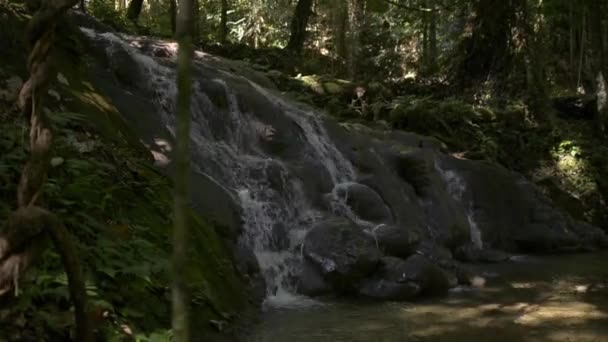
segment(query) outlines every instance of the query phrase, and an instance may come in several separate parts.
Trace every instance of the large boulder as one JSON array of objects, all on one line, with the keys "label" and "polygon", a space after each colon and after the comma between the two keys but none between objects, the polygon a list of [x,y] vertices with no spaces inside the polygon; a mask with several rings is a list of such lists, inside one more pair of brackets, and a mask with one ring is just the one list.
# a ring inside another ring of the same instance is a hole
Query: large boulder
[{"label": "large boulder", "polygon": [[496,165],[480,161],[461,160],[443,155],[439,160],[443,174],[456,176],[463,185],[459,193],[463,206],[468,207],[469,219],[474,221],[484,248],[494,248],[508,250],[520,250],[528,252],[548,252],[566,249],[573,249],[580,244],[580,239],[573,229],[573,221],[570,216],[556,209],[548,198],[533,184],[520,175]]},{"label": "large boulder", "polygon": [[358,183],[350,182],[339,184],[335,187],[332,193],[327,196],[327,201],[338,201],[346,205],[361,219],[373,222],[392,222],[393,219],[391,211],[379,194],[369,187]]},{"label": "large boulder", "polygon": [[331,292],[331,286],[323,278],[316,266],[310,262],[305,259],[297,276],[296,291],[301,294],[308,296],[317,296],[325,294]]},{"label": "large boulder", "polygon": [[307,235],[304,243],[303,252],[305,258],[318,269],[324,278],[331,283],[335,290],[339,292],[352,292],[361,280],[374,272],[377,268],[382,255],[373,238],[363,232],[359,227],[349,220],[338,218],[333,218],[318,223]]},{"label": "large boulder", "polygon": [[400,226],[387,224],[383,224],[372,230],[372,234],[385,255],[403,258],[406,258],[415,253],[421,238],[421,234],[418,230],[408,229]]}]

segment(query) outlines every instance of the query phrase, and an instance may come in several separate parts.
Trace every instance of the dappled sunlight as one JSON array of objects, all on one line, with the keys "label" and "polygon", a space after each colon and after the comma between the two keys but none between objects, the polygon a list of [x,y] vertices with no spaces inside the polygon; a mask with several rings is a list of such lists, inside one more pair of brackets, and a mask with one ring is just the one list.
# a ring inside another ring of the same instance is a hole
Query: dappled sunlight
[{"label": "dappled sunlight", "polygon": [[83,102],[91,105],[95,107],[102,112],[117,112],[116,108],[103,96],[96,92],[92,91],[85,91],[78,93],[74,94]]},{"label": "dappled sunlight", "polygon": [[596,306],[588,303],[572,302],[566,302],[562,303],[551,303],[540,306],[536,305],[529,308],[526,313],[516,319],[514,323],[530,326],[538,326],[549,323],[556,323],[569,325],[576,324],[582,324],[591,319],[608,319],[608,314],[598,310]]},{"label": "dappled sunlight", "polygon": [[[608,335],[608,300],[603,291],[608,271],[604,271],[604,254],[587,254],[562,257],[535,257],[527,262],[509,263],[482,267],[481,271],[490,270],[499,274],[489,279],[486,287],[451,293],[445,298],[432,298],[412,303],[382,303],[366,305],[351,303],[330,303],[318,309],[286,311],[277,312],[275,317],[265,319],[271,338],[252,341],[288,340],[293,342],[332,341],[384,341],[391,342],[414,341],[515,341],[537,342],[548,341],[562,342],[604,341]],[[275,328],[281,326],[280,331]]]},{"label": "dappled sunlight", "polygon": [[536,284],[528,282],[513,282],[515,283],[511,283],[510,286],[515,289],[531,289],[537,286],[536,285]]}]

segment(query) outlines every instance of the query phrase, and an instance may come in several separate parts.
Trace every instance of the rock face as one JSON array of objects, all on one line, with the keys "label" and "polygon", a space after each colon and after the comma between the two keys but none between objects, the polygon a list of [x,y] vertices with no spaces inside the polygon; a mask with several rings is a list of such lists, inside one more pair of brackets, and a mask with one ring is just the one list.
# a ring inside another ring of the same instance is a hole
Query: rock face
[{"label": "rock face", "polygon": [[[253,287],[263,287],[260,276],[265,275],[266,293],[271,295],[281,290],[316,296],[330,292],[389,300],[409,300],[418,296],[443,294],[451,285],[475,283],[475,276],[453,258],[469,262],[503,262],[510,252],[546,252],[584,250],[607,245],[606,236],[601,230],[577,221],[554,206],[536,186],[518,174],[484,162],[459,159],[446,154],[442,142],[415,134],[367,127],[359,124],[340,124],[309,108],[272,91],[272,83],[262,75],[234,63],[197,52],[194,75],[192,138],[193,181],[192,200],[195,207],[214,224],[228,245],[243,248],[234,255]],[[127,123],[155,155],[166,154],[162,168],[169,174],[172,170],[170,149],[160,150],[159,141],[169,146],[173,144],[175,53],[173,43],[140,38],[126,38],[128,42],[110,32],[102,33],[84,29],[84,37],[96,62],[90,68],[96,88],[102,90],[124,117]],[[255,255],[260,267],[251,267]]]}]

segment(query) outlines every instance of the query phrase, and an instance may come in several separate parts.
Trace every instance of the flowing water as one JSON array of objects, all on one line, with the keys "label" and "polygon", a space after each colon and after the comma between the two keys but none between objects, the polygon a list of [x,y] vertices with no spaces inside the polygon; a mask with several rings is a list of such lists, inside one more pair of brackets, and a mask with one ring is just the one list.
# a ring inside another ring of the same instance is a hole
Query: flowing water
[{"label": "flowing water", "polygon": [[548,341],[597,342],[608,341],[608,253],[543,257],[521,257],[505,264],[477,266],[477,270],[489,280],[482,289],[455,288],[447,297],[413,303],[371,303],[328,300],[311,306],[294,309],[269,309],[265,314],[262,322],[248,342],[388,342],[415,341],[529,341],[533,342]]},{"label": "flowing water", "polygon": [[[271,123],[265,122],[255,113],[242,110],[238,99],[224,79],[216,78],[203,82],[213,82],[223,88],[227,102],[227,111],[220,109],[201,88],[198,80],[193,86],[191,139],[193,166],[197,172],[208,177],[235,197],[243,212],[244,232],[240,242],[252,249],[258,260],[267,285],[268,302],[277,306],[294,304],[299,305],[306,300],[294,294],[293,278],[301,258],[299,253],[294,252],[303,242],[305,234],[321,217],[320,213],[309,204],[302,188],[302,182],[290,172],[284,162],[263,151],[260,145],[260,133],[272,136],[275,130]],[[313,160],[326,171],[336,190],[355,178],[355,172],[351,164],[338,150],[329,138],[319,114],[292,101],[287,101],[252,82],[224,71],[226,79],[246,81],[256,93],[270,104],[269,110],[279,113],[296,125],[302,134],[301,140],[302,158]],[[160,113],[160,118],[168,131],[174,135],[175,129],[174,102],[176,97],[175,68],[141,51],[140,37],[120,36],[114,33],[99,33],[91,29],[81,28],[82,32],[91,39],[105,42],[107,56],[111,58],[120,53],[127,53],[136,63],[136,67],[146,80],[145,90],[151,97]],[[344,203],[345,199],[334,196],[331,204],[336,213],[361,222]],[[273,244],[276,232],[281,227],[287,228],[288,244],[277,249]],[[174,62],[177,50],[174,43],[158,41],[156,45],[169,53]],[[195,68],[204,68],[204,64],[197,59]],[[221,127],[212,128],[212,121],[221,122]]]}]

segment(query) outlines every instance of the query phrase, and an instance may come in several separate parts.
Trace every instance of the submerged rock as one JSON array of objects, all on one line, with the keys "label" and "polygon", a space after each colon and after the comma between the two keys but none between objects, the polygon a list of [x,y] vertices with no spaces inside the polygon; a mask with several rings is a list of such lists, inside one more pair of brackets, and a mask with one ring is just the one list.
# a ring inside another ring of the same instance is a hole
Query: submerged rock
[{"label": "submerged rock", "polygon": [[382,258],[382,266],[374,277],[363,282],[358,292],[364,296],[384,300],[411,300],[421,295],[440,295],[445,294],[450,287],[454,286],[453,281],[450,281],[450,276],[423,256],[419,255],[415,255],[405,260],[393,257],[386,257]]}]

